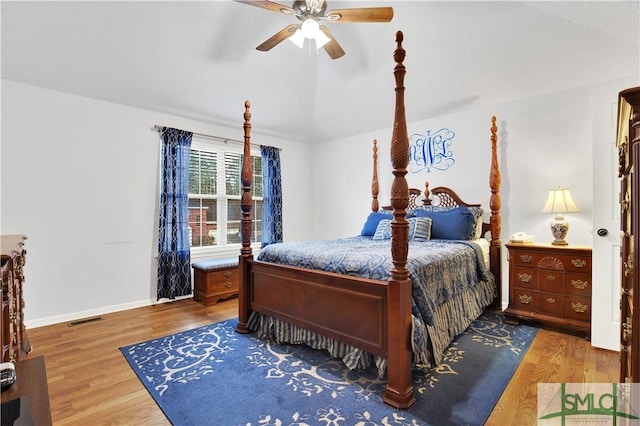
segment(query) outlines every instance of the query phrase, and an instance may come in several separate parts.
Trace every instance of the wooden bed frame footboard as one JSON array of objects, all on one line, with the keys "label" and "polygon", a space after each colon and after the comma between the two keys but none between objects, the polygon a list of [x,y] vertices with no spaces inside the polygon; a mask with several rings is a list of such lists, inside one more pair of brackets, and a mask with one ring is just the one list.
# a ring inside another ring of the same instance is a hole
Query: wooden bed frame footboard
[{"label": "wooden bed frame footboard", "polygon": [[[388,281],[379,281],[296,267],[273,264],[254,260],[251,247],[251,193],[252,167],[250,159],[250,103],[245,101],[244,126],[244,160],[242,168],[241,228],[242,232],[242,244],[239,261],[239,311],[236,332],[249,333],[248,323],[251,312],[258,312],[290,323],[386,358],[387,382],[383,398],[384,402],[398,409],[408,409],[415,403],[411,375],[412,366],[411,323],[412,287],[407,266],[409,224],[405,216],[409,205],[410,193],[405,177],[409,159],[409,145],[404,106],[404,82],[405,68],[403,64],[405,52],[402,47],[403,35],[399,30],[396,34],[397,47],[394,52],[395,66],[396,93],[394,125],[391,144],[391,155],[394,178],[391,189],[391,207],[393,211],[391,247],[393,264]],[[497,272],[500,268],[499,213],[499,175],[495,148],[492,156],[491,243],[491,263],[497,258]],[[372,210],[378,211],[377,148],[374,144],[374,175],[372,185]],[[495,116],[491,133],[495,135]],[[492,137],[493,147],[497,140]]]}]

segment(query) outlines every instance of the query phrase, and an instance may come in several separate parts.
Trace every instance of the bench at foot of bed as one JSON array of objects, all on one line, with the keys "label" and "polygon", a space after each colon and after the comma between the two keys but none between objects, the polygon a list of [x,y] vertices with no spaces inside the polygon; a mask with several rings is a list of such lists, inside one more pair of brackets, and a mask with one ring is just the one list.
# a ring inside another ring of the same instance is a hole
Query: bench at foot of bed
[{"label": "bench at foot of bed", "polygon": [[224,299],[234,296],[238,294],[238,258],[225,258],[223,259],[210,259],[193,262],[192,266],[194,271],[194,300],[195,300],[207,306],[213,305]]}]

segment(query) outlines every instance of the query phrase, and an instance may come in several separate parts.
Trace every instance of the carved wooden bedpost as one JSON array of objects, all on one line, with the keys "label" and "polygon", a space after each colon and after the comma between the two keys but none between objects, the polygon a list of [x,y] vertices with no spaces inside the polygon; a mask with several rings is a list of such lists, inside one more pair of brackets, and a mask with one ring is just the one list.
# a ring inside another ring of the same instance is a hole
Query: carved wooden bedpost
[{"label": "carved wooden bedpost", "polygon": [[491,165],[489,181],[491,193],[490,201],[489,205],[491,210],[490,223],[491,236],[490,249],[490,263],[493,275],[495,275],[497,291],[498,294],[492,305],[493,308],[500,308],[501,300],[501,247],[502,245],[500,237],[501,233],[501,216],[500,212],[501,206],[500,190],[501,184],[501,177],[499,169],[497,150],[498,135],[497,135],[496,116],[491,117],[492,124],[491,129]]},{"label": "carved wooden bedpost", "polygon": [[378,167],[378,155],[377,140],[373,139],[373,169],[371,189],[372,197],[372,202],[371,206],[372,212],[377,212],[379,209],[379,203],[378,198],[379,192]]},{"label": "carved wooden bedpost", "polygon": [[407,409],[415,403],[411,376],[412,352],[410,343],[411,335],[411,311],[412,287],[407,266],[409,224],[405,217],[409,201],[409,188],[405,177],[409,160],[409,145],[404,102],[404,77],[406,72],[404,64],[405,51],[402,47],[403,33],[399,30],[396,34],[397,46],[393,56],[396,63],[394,70],[396,89],[395,114],[391,145],[391,158],[394,178],[391,189],[391,203],[394,218],[391,223],[391,248],[393,263],[387,288],[388,300],[388,308],[387,381],[383,399],[387,404],[400,409]]},{"label": "carved wooden bedpost", "polygon": [[239,298],[239,305],[238,322],[235,330],[240,333],[249,333],[250,331],[247,326],[250,312],[249,305],[250,295],[246,294],[249,290],[250,268],[250,262],[253,258],[251,243],[252,219],[251,215],[252,205],[252,198],[251,194],[253,174],[251,156],[250,143],[251,123],[250,102],[245,100],[244,125],[244,143],[243,160],[241,176],[242,191],[241,202],[241,238],[242,240],[239,261],[239,292],[244,296]]}]

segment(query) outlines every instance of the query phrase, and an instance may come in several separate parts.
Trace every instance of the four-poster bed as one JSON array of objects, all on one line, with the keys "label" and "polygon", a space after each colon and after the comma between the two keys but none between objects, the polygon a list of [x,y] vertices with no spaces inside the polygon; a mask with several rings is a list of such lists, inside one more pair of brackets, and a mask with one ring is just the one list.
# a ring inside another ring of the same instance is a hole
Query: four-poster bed
[{"label": "four-poster bed", "polygon": [[[483,256],[474,245],[464,241],[414,241],[415,224],[407,216],[408,210],[419,209],[429,210],[431,194],[440,200],[439,206],[453,209],[459,206],[478,207],[464,202],[450,188],[440,187],[430,190],[426,185],[424,202],[420,203],[421,191],[409,188],[405,177],[409,158],[409,147],[404,106],[404,55],[402,32],[396,34],[395,66],[396,96],[394,124],[390,151],[394,177],[391,189],[391,206],[383,208],[390,211],[390,241],[375,241],[375,237],[360,236],[354,239],[368,239],[371,250],[364,253],[373,260],[382,249],[390,259],[383,280],[373,274],[358,276],[297,266],[305,263],[294,258],[291,265],[275,264],[270,261],[254,260],[250,244],[251,228],[251,163],[249,159],[251,119],[249,102],[245,102],[245,153],[242,174],[242,245],[239,262],[239,317],[236,329],[239,333],[250,333],[261,323],[268,328],[276,328],[283,324],[312,335],[313,341],[319,336],[333,342],[374,356],[379,367],[383,365],[387,381],[383,399],[387,404],[400,409],[408,409],[415,401],[410,372],[420,345],[417,338],[421,320],[426,318],[426,339],[437,364],[439,350],[436,346],[448,345],[454,335],[462,332],[490,303],[499,301],[500,273],[500,176],[497,159],[497,128],[493,116],[491,130],[490,210],[490,223],[481,223],[483,237],[488,231],[491,237],[485,248],[491,271],[484,274],[485,262],[455,264],[454,270],[468,269],[467,275],[478,275],[467,283],[451,285],[445,280],[431,284],[439,287],[426,291],[415,277],[424,275],[417,267],[427,259],[422,254],[423,246],[435,245],[439,256],[449,249],[455,258]],[[378,213],[377,149],[374,144],[374,169],[372,185],[372,212]],[[457,293],[443,301],[429,300],[415,295],[424,293]],[[275,252],[285,245],[275,244],[263,249],[260,257],[273,246]],[[431,306],[428,315],[423,312],[423,305]],[[320,265],[333,262],[320,260]]]}]

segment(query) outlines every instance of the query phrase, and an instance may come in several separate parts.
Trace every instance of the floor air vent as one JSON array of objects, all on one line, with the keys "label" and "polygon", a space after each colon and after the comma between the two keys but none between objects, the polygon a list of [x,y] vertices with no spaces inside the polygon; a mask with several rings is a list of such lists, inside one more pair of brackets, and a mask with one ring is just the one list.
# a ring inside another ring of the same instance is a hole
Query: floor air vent
[{"label": "floor air vent", "polygon": [[67,325],[71,326],[75,326],[84,324],[92,322],[104,320],[103,319],[102,317],[94,317],[92,318],[83,319],[71,322]]}]

